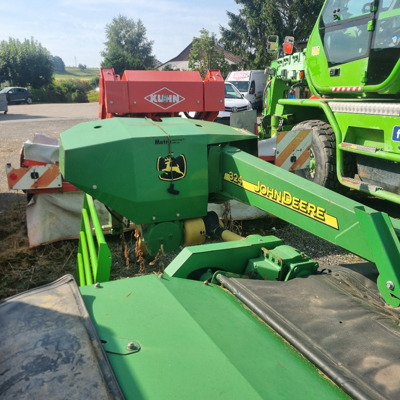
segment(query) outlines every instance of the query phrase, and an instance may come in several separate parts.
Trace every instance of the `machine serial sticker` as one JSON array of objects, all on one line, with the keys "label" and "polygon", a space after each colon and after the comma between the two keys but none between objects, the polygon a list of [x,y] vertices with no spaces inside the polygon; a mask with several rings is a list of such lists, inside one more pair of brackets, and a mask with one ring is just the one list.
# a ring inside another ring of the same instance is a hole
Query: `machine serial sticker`
[{"label": "machine serial sticker", "polygon": [[182,154],[175,158],[170,155],[163,157],[158,157],[157,162],[157,170],[163,173],[159,175],[159,179],[165,181],[176,181],[182,179],[186,176],[187,165],[185,156]]},{"label": "machine serial sticker", "polygon": [[314,46],[313,48],[312,46],[311,55],[314,56],[318,56],[320,53],[320,46]]},{"label": "machine serial sticker", "polygon": [[231,172],[224,173],[224,180],[241,187],[246,190],[283,206],[301,214],[311,218],[316,221],[322,223],[335,229],[338,229],[338,222],[337,218],[328,214],[324,208],[315,205],[311,203],[296,197],[286,191],[279,191],[263,184],[259,181],[255,184],[244,180],[242,177],[235,173]]},{"label": "machine serial sticker", "polygon": [[400,141],[400,126],[394,126],[393,130],[392,139],[394,141]]}]

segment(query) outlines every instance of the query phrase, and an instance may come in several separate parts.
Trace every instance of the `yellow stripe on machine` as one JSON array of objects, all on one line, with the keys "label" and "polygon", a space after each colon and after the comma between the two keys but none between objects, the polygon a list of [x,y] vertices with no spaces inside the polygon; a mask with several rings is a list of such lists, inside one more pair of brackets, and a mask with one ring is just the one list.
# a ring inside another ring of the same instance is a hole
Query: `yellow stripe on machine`
[{"label": "yellow stripe on machine", "polygon": [[224,180],[234,184],[250,192],[274,202],[323,224],[331,227],[335,229],[339,229],[338,225],[338,221],[336,217],[329,215],[325,209],[312,203],[308,202],[297,197],[286,191],[280,191],[278,190],[263,184],[259,181],[255,184],[245,180],[240,176],[232,172],[226,172],[224,175]]}]

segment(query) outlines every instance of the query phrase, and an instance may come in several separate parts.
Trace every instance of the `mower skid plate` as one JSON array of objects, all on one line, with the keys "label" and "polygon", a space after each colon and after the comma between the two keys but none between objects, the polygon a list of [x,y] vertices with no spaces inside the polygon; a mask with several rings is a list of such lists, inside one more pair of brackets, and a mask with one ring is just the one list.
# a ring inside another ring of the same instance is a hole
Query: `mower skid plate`
[{"label": "mower skid plate", "polygon": [[1,322],[0,339],[0,399],[124,399],[99,339],[88,315],[77,286],[71,275],[67,275],[52,283],[9,298],[0,303],[0,318]]}]

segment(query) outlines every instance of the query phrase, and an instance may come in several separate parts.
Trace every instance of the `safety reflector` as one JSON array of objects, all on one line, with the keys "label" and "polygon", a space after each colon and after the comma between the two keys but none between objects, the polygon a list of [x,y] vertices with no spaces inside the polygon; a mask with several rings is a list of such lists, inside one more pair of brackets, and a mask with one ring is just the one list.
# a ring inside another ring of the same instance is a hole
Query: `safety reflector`
[{"label": "safety reflector", "polygon": [[38,165],[26,168],[20,168],[16,169],[12,168],[11,164],[7,164],[6,169],[8,183],[9,189],[20,190],[39,189],[58,188],[62,188],[62,177],[58,166],[54,164]]},{"label": "safety reflector", "polygon": [[309,167],[309,160],[312,137],[312,131],[308,128],[303,130],[294,130],[286,132],[278,132],[277,137],[276,157],[275,164],[276,165],[290,171],[307,168]]}]

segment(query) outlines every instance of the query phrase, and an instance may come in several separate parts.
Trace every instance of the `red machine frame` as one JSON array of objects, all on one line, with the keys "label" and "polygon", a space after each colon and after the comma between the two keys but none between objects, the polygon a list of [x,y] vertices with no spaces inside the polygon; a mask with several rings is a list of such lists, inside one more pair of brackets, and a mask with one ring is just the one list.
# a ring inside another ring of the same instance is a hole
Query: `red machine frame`
[{"label": "red machine frame", "polygon": [[210,121],[214,121],[220,111],[225,110],[224,99],[224,81],[219,70],[209,70],[203,82],[199,72],[195,71],[125,71],[122,78],[114,73],[114,69],[100,69],[99,91],[99,120],[117,116],[138,117],[146,117],[155,120],[165,117],[178,117],[180,112],[195,112],[195,118]]}]

